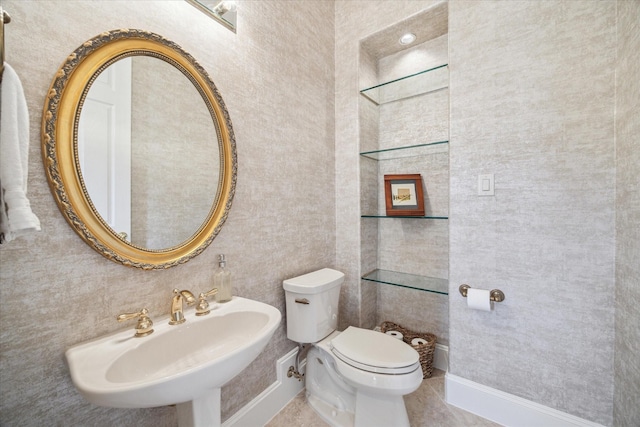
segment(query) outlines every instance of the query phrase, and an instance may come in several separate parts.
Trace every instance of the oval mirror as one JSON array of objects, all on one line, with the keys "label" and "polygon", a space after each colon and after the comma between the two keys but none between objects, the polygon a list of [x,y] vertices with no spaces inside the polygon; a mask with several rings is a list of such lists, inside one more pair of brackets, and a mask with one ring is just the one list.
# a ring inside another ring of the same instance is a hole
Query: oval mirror
[{"label": "oval mirror", "polygon": [[46,97],[42,126],[43,158],[51,190],[64,217],[81,238],[105,257],[124,265],[146,269],[168,268],[186,262],[203,251],[217,235],[228,214],[235,190],[237,167],[235,140],[230,119],[222,98],[205,70],[183,49],[158,35],[140,30],[115,30],[100,35],[86,42],[72,53],[57,72]]}]

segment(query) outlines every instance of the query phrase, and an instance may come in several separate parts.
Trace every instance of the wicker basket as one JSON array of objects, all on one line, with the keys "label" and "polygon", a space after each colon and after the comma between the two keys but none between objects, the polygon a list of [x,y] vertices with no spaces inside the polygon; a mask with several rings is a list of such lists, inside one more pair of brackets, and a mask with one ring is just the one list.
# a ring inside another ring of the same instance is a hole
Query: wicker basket
[{"label": "wicker basket", "polygon": [[[435,347],[437,339],[435,335],[430,333],[421,333],[412,331],[392,322],[386,321],[380,325],[382,334],[388,331],[399,331],[403,336],[403,341],[415,349],[419,353],[419,358],[423,373],[423,378],[431,378],[433,371],[433,362]],[[411,341],[416,338],[424,339],[427,342],[423,344],[412,345]]]}]

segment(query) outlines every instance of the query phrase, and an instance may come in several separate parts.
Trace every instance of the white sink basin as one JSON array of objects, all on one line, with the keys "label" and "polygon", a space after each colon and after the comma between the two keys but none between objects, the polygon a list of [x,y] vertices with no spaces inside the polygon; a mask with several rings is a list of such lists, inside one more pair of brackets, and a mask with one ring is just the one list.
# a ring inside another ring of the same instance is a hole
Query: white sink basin
[{"label": "white sink basin", "polygon": [[207,406],[211,403],[212,390],[219,401],[219,388],[238,374],[254,360],[267,344],[281,320],[281,313],[275,307],[259,302],[235,296],[229,303],[215,305],[209,316],[195,316],[193,310],[185,311],[186,323],[173,326],[168,324],[168,319],[153,319],[155,332],[147,337],[134,338],[134,327],[78,345],[67,350],[66,355],[73,382],[82,395],[89,401],[100,406],[128,408],[142,408],[196,401],[207,395]]}]

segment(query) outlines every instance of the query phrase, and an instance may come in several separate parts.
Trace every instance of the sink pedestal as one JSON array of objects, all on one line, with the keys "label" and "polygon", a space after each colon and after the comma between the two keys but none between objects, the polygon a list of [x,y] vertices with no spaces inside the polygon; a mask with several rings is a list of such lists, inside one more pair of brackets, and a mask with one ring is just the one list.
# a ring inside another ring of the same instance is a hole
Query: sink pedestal
[{"label": "sink pedestal", "polygon": [[221,398],[221,388],[216,388],[208,391],[202,396],[192,401],[179,404],[177,405],[178,427],[221,427],[221,410],[220,406]]}]

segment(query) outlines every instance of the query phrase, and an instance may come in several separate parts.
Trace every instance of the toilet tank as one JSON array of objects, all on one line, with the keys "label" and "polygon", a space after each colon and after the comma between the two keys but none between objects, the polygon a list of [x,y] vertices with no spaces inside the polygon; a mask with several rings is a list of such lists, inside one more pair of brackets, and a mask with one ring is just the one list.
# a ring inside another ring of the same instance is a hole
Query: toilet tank
[{"label": "toilet tank", "polygon": [[287,329],[287,335],[290,340],[300,343],[314,343],[323,339],[337,328],[338,314],[338,305],[341,286],[344,280],[344,273],[327,268],[282,281],[286,299]]}]

